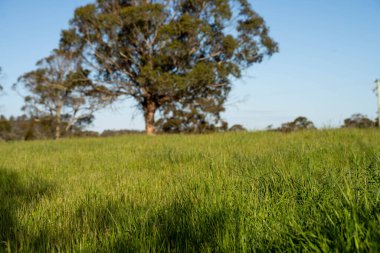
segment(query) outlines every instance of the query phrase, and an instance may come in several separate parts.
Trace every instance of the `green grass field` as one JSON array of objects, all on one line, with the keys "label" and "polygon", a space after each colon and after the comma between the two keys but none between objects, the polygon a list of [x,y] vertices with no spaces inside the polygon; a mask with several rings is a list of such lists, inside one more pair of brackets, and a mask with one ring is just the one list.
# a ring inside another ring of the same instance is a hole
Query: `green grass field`
[{"label": "green grass field", "polygon": [[11,252],[243,252],[281,251],[328,252],[380,251],[380,130],[325,130],[286,134],[267,132],[218,134],[198,136],[177,135],[149,137],[141,135],[132,135],[115,138],[71,139],[56,141],[45,141],[0,143],[0,251]]}]

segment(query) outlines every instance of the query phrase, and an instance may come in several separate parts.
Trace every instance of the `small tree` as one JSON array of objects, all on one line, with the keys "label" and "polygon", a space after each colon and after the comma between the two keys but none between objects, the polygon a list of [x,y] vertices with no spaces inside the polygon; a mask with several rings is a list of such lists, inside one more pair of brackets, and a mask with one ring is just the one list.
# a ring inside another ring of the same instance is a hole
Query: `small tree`
[{"label": "small tree", "polygon": [[344,128],[371,128],[376,126],[376,122],[374,121],[373,121],[366,116],[361,114],[353,114],[351,117],[344,120],[344,124],[341,126]]},{"label": "small tree", "polygon": [[93,112],[98,109],[101,101],[100,97],[96,96],[92,93],[92,84],[89,78],[89,72],[81,67],[80,60],[70,53],[64,52],[56,49],[49,57],[43,59],[37,63],[37,69],[21,76],[15,86],[21,85],[29,93],[25,97],[25,103],[23,110],[27,111],[30,115],[38,120],[49,117],[52,119],[52,124],[55,129],[54,139],[59,139],[63,133],[67,133],[74,125],[86,122],[90,123],[93,118]]},{"label": "small tree", "polygon": [[234,132],[246,132],[247,130],[245,127],[239,124],[236,124],[232,126],[229,128],[229,131]]},{"label": "small tree", "polygon": [[[241,71],[255,63],[261,62],[264,56],[278,52],[277,44],[269,37],[269,30],[264,21],[251,7],[247,0],[222,0],[218,1],[198,0],[171,1],[161,0],[153,1],[111,0],[97,0],[96,2],[77,9],[71,23],[71,28],[62,32],[61,47],[80,54],[98,85],[98,92],[105,92],[116,97],[126,96],[135,99],[144,116],[146,132],[153,135],[155,131],[155,115],[158,110],[167,118],[175,117],[179,114],[186,115],[195,111],[205,119],[219,117],[219,112],[223,110],[223,104],[231,88],[231,77],[241,78]],[[211,107],[220,107],[216,110],[205,110],[205,107],[195,105],[206,101]]]},{"label": "small tree", "polygon": [[295,131],[304,130],[316,129],[313,122],[307,119],[306,117],[300,116],[301,117],[297,117],[294,121],[285,123],[284,122],[278,130],[278,131],[285,132],[291,132]]}]

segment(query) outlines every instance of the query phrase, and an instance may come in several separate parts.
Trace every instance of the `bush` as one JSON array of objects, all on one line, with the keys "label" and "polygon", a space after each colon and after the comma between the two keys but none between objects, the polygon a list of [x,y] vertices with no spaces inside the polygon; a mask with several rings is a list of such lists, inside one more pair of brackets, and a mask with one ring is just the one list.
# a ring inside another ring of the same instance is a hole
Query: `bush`
[{"label": "bush", "polygon": [[309,120],[305,117],[304,116],[300,116],[295,119],[295,120],[291,122],[283,123],[280,128],[276,129],[277,131],[286,132],[291,132],[295,131],[304,130],[316,129],[313,122]]},{"label": "bush", "polygon": [[344,128],[372,128],[377,126],[377,121],[373,121],[366,116],[361,114],[353,114],[351,117],[344,120],[344,125],[341,126]]},{"label": "bush", "polygon": [[247,131],[247,129],[243,127],[243,126],[239,124],[236,124],[229,128],[229,131],[236,132],[243,132]]}]

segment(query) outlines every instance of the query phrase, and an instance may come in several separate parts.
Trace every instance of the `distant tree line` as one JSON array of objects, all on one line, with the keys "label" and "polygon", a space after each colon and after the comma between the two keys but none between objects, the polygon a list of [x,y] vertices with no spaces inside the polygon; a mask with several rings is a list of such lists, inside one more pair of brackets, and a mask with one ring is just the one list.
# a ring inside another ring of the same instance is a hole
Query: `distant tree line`
[{"label": "distant tree line", "polygon": [[[56,137],[56,130],[54,117],[50,117],[48,116],[36,118],[25,115],[14,117],[12,116],[8,118],[0,114],[0,141],[24,140],[53,139]],[[76,137],[107,137],[124,135],[129,134],[143,134],[145,131],[123,129],[125,130],[105,130],[101,133],[86,130],[86,127],[91,123],[91,119],[83,118],[83,120],[79,120],[69,128],[66,127],[71,124],[69,117],[63,117],[59,129],[61,129],[60,136],[65,138]],[[312,121],[301,115],[292,121],[283,123],[280,127],[276,128],[269,126],[266,130],[287,133],[298,131],[313,130],[317,129]],[[341,128],[373,128],[378,127],[377,119],[372,120],[361,114],[354,114],[350,117],[345,119]],[[226,123],[224,127],[203,129],[203,133],[224,132],[244,132],[248,130],[240,124],[236,124],[230,127]],[[158,133],[180,133],[177,131],[166,131],[159,128]],[[180,132],[186,134],[199,133],[195,130],[193,131],[186,131]]]},{"label": "distant tree line", "polygon": [[[274,127],[268,125],[267,130],[273,131],[277,131],[286,133],[303,130],[310,130],[317,129],[312,121],[303,116],[300,116],[290,122],[283,123],[279,128],[272,128]],[[373,120],[369,119],[367,116],[360,114],[354,114],[349,118],[345,119],[341,128],[373,128],[378,127],[378,121],[377,119]]]},{"label": "distant tree line", "polygon": [[[15,117],[12,116],[7,119],[4,115],[0,115],[0,141],[29,140],[54,139],[56,135],[56,128],[50,126],[54,125],[54,118],[48,117],[33,118],[26,115]],[[62,132],[60,133],[61,137],[105,137],[129,134],[143,133],[143,131],[129,130],[106,130],[101,133],[85,130],[85,127],[88,125],[89,121],[83,122],[79,121],[71,127],[69,131],[65,131],[65,128],[71,123],[67,120],[61,122],[61,128]]]},{"label": "distant tree line", "polygon": [[[56,134],[56,128],[54,118],[48,116],[34,117],[30,117],[26,115],[15,117],[12,116],[8,118],[0,114],[0,140],[8,141],[15,140],[26,140],[47,139],[51,139],[55,138]],[[83,132],[83,127],[88,123],[79,121],[71,127],[68,131],[63,131],[59,134],[63,137],[76,136],[80,136]],[[70,124],[69,120],[65,120],[60,122],[62,130]]]},{"label": "distant tree line", "polygon": [[[12,116],[8,118],[3,115],[0,115],[0,141],[25,141],[34,140],[55,139],[57,134],[56,131],[57,127],[55,126],[56,122],[54,117],[45,116],[43,117],[32,117],[25,115],[14,117]],[[84,118],[75,122],[72,126],[69,117],[62,117],[59,128],[60,130],[59,136],[64,138],[77,137],[109,137],[130,134],[143,134],[145,131],[123,129],[125,130],[105,130],[99,134],[99,132],[86,130],[86,127],[91,123],[91,119]],[[228,129],[226,124],[226,128],[216,128],[205,130],[204,133],[235,131],[247,131],[242,125],[234,125]],[[161,131],[158,133],[179,133],[177,132],[173,132]],[[183,132],[190,134],[195,132],[187,131],[189,132]],[[68,128],[69,124],[72,127]]]}]

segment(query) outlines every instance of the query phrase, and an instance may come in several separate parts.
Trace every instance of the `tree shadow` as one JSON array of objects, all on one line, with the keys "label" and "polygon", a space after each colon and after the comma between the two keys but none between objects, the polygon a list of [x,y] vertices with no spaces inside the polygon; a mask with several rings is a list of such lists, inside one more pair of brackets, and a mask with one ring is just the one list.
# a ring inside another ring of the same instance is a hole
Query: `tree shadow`
[{"label": "tree shadow", "polygon": [[157,252],[223,252],[220,243],[220,237],[225,229],[227,218],[227,213],[225,209],[202,209],[186,198],[185,200],[175,201],[151,215],[148,219],[143,221],[136,228],[133,233],[125,237],[120,237],[112,247],[112,252],[140,252],[144,251]]},{"label": "tree shadow", "polygon": [[28,179],[20,177],[16,172],[0,167],[0,244],[1,242],[0,250],[6,250],[9,246],[12,251],[18,244],[22,243],[19,238],[21,234],[25,235],[26,233],[20,225],[17,217],[17,213],[20,208],[27,208],[38,202],[43,197],[52,193],[52,185],[38,178],[28,178]]},{"label": "tree shadow", "polygon": [[85,250],[103,252],[230,252],[223,248],[222,241],[231,218],[231,213],[226,206],[207,203],[198,203],[183,193],[181,197],[174,200],[158,209],[144,205],[140,206],[134,202],[119,200],[102,196],[90,197],[77,208],[71,222],[79,231],[87,231],[86,238],[78,238],[83,241],[82,245],[91,245]]}]

